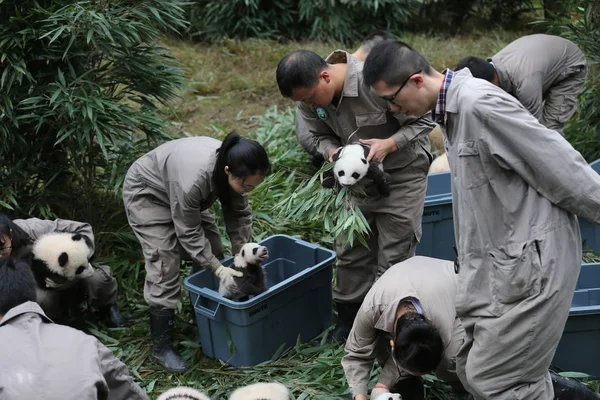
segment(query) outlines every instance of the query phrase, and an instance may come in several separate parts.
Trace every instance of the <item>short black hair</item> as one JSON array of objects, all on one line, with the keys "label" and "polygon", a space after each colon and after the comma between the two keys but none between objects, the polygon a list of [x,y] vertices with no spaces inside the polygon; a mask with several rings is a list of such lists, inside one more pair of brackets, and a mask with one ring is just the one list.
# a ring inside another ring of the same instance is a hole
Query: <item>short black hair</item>
[{"label": "short black hair", "polygon": [[308,50],[297,50],[283,57],[278,64],[276,74],[276,78],[279,89],[281,93],[284,97],[291,97],[294,89],[301,87],[311,88],[318,83],[319,74],[323,69],[327,68],[327,63],[320,55]]},{"label": "short black hair", "polygon": [[2,257],[0,260],[0,315],[5,315],[11,309],[19,305],[28,301],[36,302],[37,298],[35,280],[30,266],[27,262],[15,259],[11,257]]},{"label": "short black hair", "polygon": [[387,40],[396,40],[395,36],[389,32],[385,30],[377,30],[368,34],[363,40],[360,46],[361,49],[366,52],[370,52],[374,46],[382,41]]},{"label": "short black hair", "polygon": [[11,237],[11,247],[12,245],[11,254],[12,256],[18,255],[21,250],[27,246],[32,244],[34,242],[32,240],[26,232],[16,224],[14,223],[12,219],[5,214],[0,213],[0,234],[7,235],[5,236]]},{"label": "short black hair", "polygon": [[494,66],[487,60],[477,57],[473,56],[469,56],[462,59],[458,64],[455,70],[457,71],[461,69],[466,67],[470,70],[473,77],[487,80],[491,83],[496,73]]},{"label": "short black hair", "polygon": [[411,372],[425,374],[435,370],[441,362],[444,350],[444,345],[438,330],[426,317],[421,314],[415,313],[405,313],[397,320],[393,355],[399,366],[406,369]]},{"label": "short black hair", "polygon": [[371,86],[379,81],[383,81],[388,86],[400,85],[410,76],[418,72],[429,74],[431,70],[429,62],[418,52],[406,43],[396,40],[385,40],[374,46],[367,57],[363,69],[363,75],[365,84]]}]

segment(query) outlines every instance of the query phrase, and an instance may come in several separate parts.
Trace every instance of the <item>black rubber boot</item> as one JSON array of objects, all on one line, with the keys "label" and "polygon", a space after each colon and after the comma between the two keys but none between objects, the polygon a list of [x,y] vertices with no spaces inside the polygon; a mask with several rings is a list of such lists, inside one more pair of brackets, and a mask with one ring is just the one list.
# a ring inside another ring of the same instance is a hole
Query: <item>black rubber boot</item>
[{"label": "black rubber boot", "polygon": [[174,327],[174,310],[166,309],[150,308],[150,322],[152,342],[152,349],[151,356],[155,359],[166,369],[172,372],[179,373],[187,371],[188,367],[179,354],[172,348],[171,343],[173,339]]},{"label": "black rubber boot", "polygon": [[575,379],[567,378],[553,372],[551,372],[551,376],[554,390],[554,400],[596,400],[600,399],[600,396],[587,386],[581,382]]},{"label": "black rubber boot", "polygon": [[127,322],[123,316],[117,304],[115,303],[110,305],[103,307],[99,309],[99,313],[105,318],[106,318],[107,322],[110,327],[127,327]]},{"label": "black rubber boot", "polygon": [[331,336],[332,340],[339,342],[345,342],[348,336],[353,325],[354,320],[356,316],[361,305],[361,303],[347,303],[335,302],[338,315],[338,320],[335,328]]},{"label": "black rubber boot", "polygon": [[416,376],[411,376],[397,382],[390,391],[392,393],[397,393],[401,395],[402,400],[425,400],[425,391],[422,379]]}]

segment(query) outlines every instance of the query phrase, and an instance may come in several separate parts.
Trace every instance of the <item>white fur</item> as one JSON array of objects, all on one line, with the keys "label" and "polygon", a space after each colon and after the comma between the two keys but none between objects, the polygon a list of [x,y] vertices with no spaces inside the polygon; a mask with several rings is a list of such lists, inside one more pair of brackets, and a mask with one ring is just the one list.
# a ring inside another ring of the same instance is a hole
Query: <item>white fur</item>
[{"label": "white fur", "polygon": [[394,393],[394,394],[387,392],[386,393],[382,393],[377,396],[375,400],[402,400],[400,394]]},{"label": "white fur", "polygon": [[[369,168],[369,164],[365,157],[365,151],[363,146],[359,144],[350,144],[345,146],[340,150],[339,157],[336,161],[333,170],[334,170],[334,174],[339,183],[344,186],[352,186],[362,179],[367,173]],[[353,174],[358,174],[357,176],[353,176]]]},{"label": "white fur", "polygon": [[172,388],[160,395],[157,400],[210,400],[210,398],[203,393],[195,389],[181,386],[181,387]]},{"label": "white fur", "polygon": [[431,164],[428,172],[431,174],[432,173],[437,173],[450,171],[450,168],[447,156],[447,152],[435,158]]},{"label": "white fur", "polygon": [[[268,258],[268,252],[267,248],[256,243],[247,243],[243,245],[238,254],[235,255],[234,260],[234,265],[237,267],[245,267],[250,264],[258,264]],[[256,249],[256,252],[253,250]]]},{"label": "white fur", "polygon": [[[33,255],[36,259],[43,261],[49,270],[62,276],[70,280],[77,278],[85,278],[93,275],[93,270],[89,262],[89,255],[91,251],[83,237],[79,240],[72,240],[74,233],[60,232],[52,232],[44,235],[37,239],[34,244],[32,249]],[[59,264],[59,258],[62,253],[66,253],[68,257],[68,261],[62,268]],[[85,268],[82,273],[78,274],[76,272],[82,266]]]},{"label": "white fur", "polygon": [[234,391],[229,398],[229,400],[290,400],[290,395],[288,389],[282,384],[274,382],[269,383],[256,383],[240,388]]}]

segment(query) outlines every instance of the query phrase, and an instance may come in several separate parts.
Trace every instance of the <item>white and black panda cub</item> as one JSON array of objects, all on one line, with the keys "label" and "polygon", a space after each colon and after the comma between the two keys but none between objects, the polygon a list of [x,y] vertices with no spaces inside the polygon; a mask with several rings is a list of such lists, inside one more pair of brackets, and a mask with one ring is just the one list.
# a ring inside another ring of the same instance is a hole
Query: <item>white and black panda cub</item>
[{"label": "white and black panda cub", "polygon": [[83,235],[77,233],[59,232],[51,232],[40,237],[32,244],[31,264],[32,270],[39,287],[46,289],[51,289],[57,286],[76,279],[87,278],[93,274],[93,269],[89,262],[93,252],[88,238]]},{"label": "white and black panda cub", "polygon": [[333,188],[334,182],[331,176],[333,175],[342,186],[347,187],[353,186],[361,180],[366,177],[372,180],[383,197],[388,197],[390,193],[389,183],[391,179],[390,175],[384,172],[381,164],[374,161],[369,162],[366,160],[371,148],[367,145],[357,143],[344,146],[335,153],[332,158],[335,163],[333,168],[323,173],[323,187]]},{"label": "white and black panda cub", "polygon": [[290,400],[290,395],[289,390],[283,384],[276,382],[259,382],[236,389],[229,398],[229,400],[264,400]]},{"label": "white and black panda cub", "polygon": [[268,252],[267,248],[256,243],[245,243],[242,247],[239,253],[235,255],[233,263],[230,267],[243,273],[243,276],[233,278],[235,285],[226,285],[221,281],[218,290],[220,294],[229,299],[236,301],[244,301],[248,300],[250,295],[258,295],[266,291],[266,276],[260,263],[268,258]]}]

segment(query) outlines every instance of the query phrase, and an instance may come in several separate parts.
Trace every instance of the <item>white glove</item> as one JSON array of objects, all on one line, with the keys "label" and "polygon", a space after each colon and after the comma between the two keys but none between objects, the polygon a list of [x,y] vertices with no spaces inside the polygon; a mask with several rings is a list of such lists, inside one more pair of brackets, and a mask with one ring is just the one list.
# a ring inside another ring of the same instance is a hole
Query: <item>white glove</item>
[{"label": "white glove", "polygon": [[47,277],[45,279],[45,283],[47,288],[58,289],[70,284],[72,282],[66,281],[62,283],[58,283],[51,279]]},{"label": "white glove", "polygon": [[388,389],[380,388],[376,388],[372,390],[370,398],[373,400],[402,400],[400,394],[393,394],[388,391]]},{"label": "white glove", "polygon": [[221,264],[214,272],[214,273],[220,280],[224,281],[233,280],[233,277],[242,277],[243,273],[232,268],[225,267]]}]

